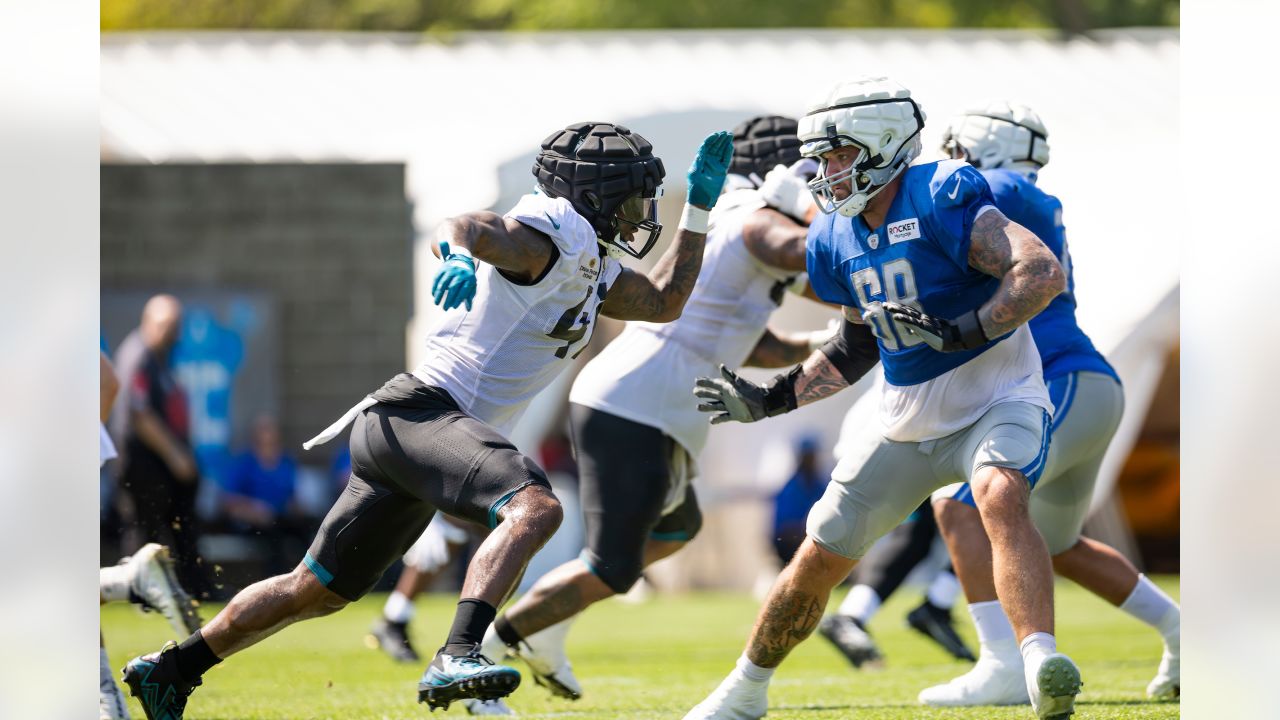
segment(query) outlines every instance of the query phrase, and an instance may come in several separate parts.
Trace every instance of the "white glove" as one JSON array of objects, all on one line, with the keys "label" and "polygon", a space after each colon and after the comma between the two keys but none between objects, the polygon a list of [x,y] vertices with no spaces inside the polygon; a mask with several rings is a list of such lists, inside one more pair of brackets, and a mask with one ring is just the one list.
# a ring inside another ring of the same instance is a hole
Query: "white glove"
[{"label": "white glove", "polygon": [[813,160],[803,159],[789,168],[780,164],[767,174],[759,190],[763,200],[770,206],[801,222],[804,222],[815,203],[801,167],[805,163],[813,164]]}]

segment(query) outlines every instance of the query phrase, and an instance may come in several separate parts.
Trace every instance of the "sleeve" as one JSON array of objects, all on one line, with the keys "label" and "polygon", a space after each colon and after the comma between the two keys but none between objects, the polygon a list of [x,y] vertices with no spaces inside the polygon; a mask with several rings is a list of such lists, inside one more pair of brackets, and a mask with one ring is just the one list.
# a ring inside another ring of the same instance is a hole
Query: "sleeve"
[{"label": "sleeve", "polygon": [[538,194],[530,194],[522,197],[505,216],[541,232],[550,238],[561,256],[575,257],[595,243],[595,231],[586,220],[577,213],[570,202],[562,198],[553,198]]},{"label": "sleeve", "polygon": [[140,411],[148,409],[150,405],[151,382],[145,364],[140,366],[132,373],[127,389],[127,403],[131,410]]},{"label": "sleeve", "polygon": [[809,283],[818,297],[824,301],[850,307],[856,307],[846,279],[838,276],[838,261],[831,242],[830,222],[819,222],[811,224],[806,244],[806,268]]},{"label": "sleeve", "polygon": [[971,232],[975,219],[987,206],[996,207],[996,201],[986,180],[977,170],[967,163],[957,163],[957,167],[939,182],[931,183],[930,189],[932,203],[929,215],[934,234],[933,240],[946,255],[959,267],[967,268]]}]

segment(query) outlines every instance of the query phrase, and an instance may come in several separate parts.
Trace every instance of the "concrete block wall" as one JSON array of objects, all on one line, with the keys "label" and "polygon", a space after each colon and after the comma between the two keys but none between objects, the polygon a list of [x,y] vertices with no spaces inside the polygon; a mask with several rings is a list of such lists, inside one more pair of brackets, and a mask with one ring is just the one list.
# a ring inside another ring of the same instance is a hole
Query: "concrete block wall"
[{"label": "concrete block wall", "polygon": [[[319,430],[387,378],[405,368],[405,333],[413,308],[411,206],[406,197],[403,164],[106,164],[101,167],[101,283],[104,290],[174,291],[204,289],[252,290],[270,294],[276,302],[280,332],[276,373],[284,440],[293,448]],[[304,462],[321,463],[335,451],[329,446],[302,458]]]}]

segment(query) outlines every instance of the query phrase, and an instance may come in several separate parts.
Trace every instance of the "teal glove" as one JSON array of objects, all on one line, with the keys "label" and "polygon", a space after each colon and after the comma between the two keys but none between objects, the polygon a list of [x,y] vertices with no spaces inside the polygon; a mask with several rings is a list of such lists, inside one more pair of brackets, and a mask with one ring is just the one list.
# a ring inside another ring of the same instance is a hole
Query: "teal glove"
[{"label": "teal glove", "polygon": [[475,260],[467,254],[451,253],[449,242],[440,242],[440,250],[445,262],[434,276],[432,287],[433,300],[447,311],[464,304],[469,312],[472,307],[472,301],[476,292]]},{"label": "teal glove", "polygon": [[694,160],[687,173],[688,189],[687,204],[709,209],[715,205],[725,181],[733,151],[732,134],[726,131],[721,131],[709,135],[702,143]]}]

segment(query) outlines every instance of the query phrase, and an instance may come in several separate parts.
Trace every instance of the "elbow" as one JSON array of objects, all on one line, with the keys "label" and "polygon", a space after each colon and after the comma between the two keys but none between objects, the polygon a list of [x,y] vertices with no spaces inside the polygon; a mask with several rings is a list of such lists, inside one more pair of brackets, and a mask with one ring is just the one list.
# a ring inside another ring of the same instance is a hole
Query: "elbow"
[{"label": "elbow", "polygon": [[672,307],[664,307],[659,310],[652,321],[658,323],[666,323],[674,321],[681,317],[683,310],[683,303]]},{"label": "elbow", "polygon": [[1058,260],[1055,258],[1050,258],[1046,284],[1050,292],[1050,300],[1065,291],[1067,287],[1067,280],[1065,272]]}]

